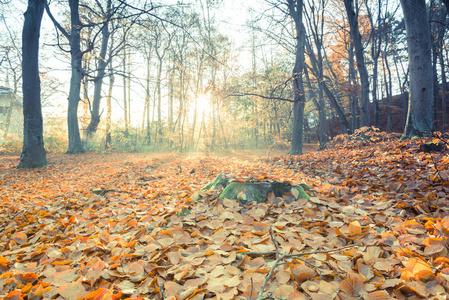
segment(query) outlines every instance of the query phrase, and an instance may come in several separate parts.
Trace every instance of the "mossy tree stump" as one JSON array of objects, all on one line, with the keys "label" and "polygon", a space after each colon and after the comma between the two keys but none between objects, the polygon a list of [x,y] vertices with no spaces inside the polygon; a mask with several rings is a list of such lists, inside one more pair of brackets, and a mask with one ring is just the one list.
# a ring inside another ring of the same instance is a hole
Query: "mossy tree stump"
[{"label": "mossy tree stump", "polygon": [[222,185],[224,189],[218,197],[220,199],[229,199],[238,200],[242,202],[248,202],[250,201],[258,203],[266,202],[271,192],[277,197],[282,197],[285,193],[290,193],[297,199],[308,199],[311,197],[305,192],[304,188],[309,189],[311,188],[304,184],[296,186],[294,186],[280,182],[240,182],[234,181],[229,183],[223,174],[219,174],[214,181],[202,188],[202,190],[212,190],[219,189]]},{"label": "mossy tree stump", "polygon": [[201,189],[202,190],[215,190],[219,189],[224,188],[227,186],[229,181],[223,174],[219,174],[213,181]]}]

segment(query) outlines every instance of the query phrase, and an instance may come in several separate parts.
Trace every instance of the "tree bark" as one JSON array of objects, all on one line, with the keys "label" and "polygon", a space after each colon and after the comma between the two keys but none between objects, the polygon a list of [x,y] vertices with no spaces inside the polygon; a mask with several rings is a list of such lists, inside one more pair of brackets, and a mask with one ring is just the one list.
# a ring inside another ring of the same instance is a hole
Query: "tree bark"
[{"label": "tree bark", "polygon": [[128,137],[129,133],[129,128],[128,111],[127,92],[127,82],[126,78],[127,74],[126,61],[126,48],[123,48],[123,96],[124,112],[125,132],[125,136]]},{"label": "tree bark", "polygon": [[[387,44],[386,42],[385,48],[383,52],[384,72],[384,78],[386,91],[388,100],[387,117],[387,125],[386,132],[389,133],[391,132],[391,116],[392,96],[392,77],[391,72],[388,61],[387,48]],[[387,77],[387,73],[388,75],[388,80]]]},{"label": "tree bark", "polygon": [[365,0],[365,5],[367,10],[368,18],[370,22],[371,27],[371,31],[370,38],[372,39],[371,48],[371,56],[373,60],[373,83],[371,93],[372,91],[372,99],[374,107],[374,126],[379,129],[379,119],[380,115],[379,108],[379,101],[377,93],[378,81],[378,62],[381,51],[382,38],[378,28],[381,26],[381,18],[382,6],[383,4],[381,0],[377,0],[377,27],[374,21],[372,13],[367,1]]},{"label": "tree bark", "polygon": [[302,155],[303,139],[303,129],[304,117],[305,97],[303,79],[305,43],[305,30],[302,19],[303,11],[303,0],[287,0],[289,9],[290,16],[293,18],[295,24],[296,36],[297,41],[296,42],[295,64],[292,75],[293,81],[294,96],[293,115],[293,133],[290,154],[295,155]]},{"label": "tree bark", "polygon": [[[86,129],[87,136],[89,137],[96,131],[98,126],[100,122],[100,107],[102,86],[106,68],[108,63],[107,62],[106,57],[109,39],[110,34],[108,21],[105,22],[107,23],[103,25],[102,32],[102,40],[100,52],[98,60],[97,71],[96,76],[94,80],[94,95],[92,104],[91,115],[91,119],[89,124]],[[111,9],[111,0],[108,0],[107,4],[105,20],[109,20],[112,12]]]},{"label": "tree bark", "polygon": [[111,103],[113,87],[115,79],[111,69],[111,73],[109,76],[110,79],[109,84],[109,88],[107,98],[107,105],[106,126],[106,134],[105,147],[106,149],[110,148],[112,142],[111,135],[111,123],[112,107],[112,103]]},{"label": "tree bark", "polygon": [[328,137],[327,130],[327,123],[326,110],[324,98],[324,83],[323,57],[322,53],[323,49],[324,17],[325,1],[321,0],[319,1],[315,1],[319,13],[314,13],[314,7],[311,15],[305,14],[308,21],[309,26],[316,50],[315,54],[308,39],[306,39],[305,44],[310,58],[313,55],[313,66],[314,74],[318,82],[319,110],[319,133],[320,149],[325,149],[327,144]]},{"label": "tree bark", "polygon": [[38,62],[39,54],[39,42],[41,22],[45,5],[45,0],[29,0],[27,9],[24,15],[25,18],[22,35],[22,65],[23,87],[23,104],[24,126],[24,135],[22,152],[18,168],[29,168],[42,167],[47,165],[46,152],[44,148],[43,133],[43,123],[40,96],[40,83]]},{"label": "tree bark", "polygon": [[358,94],[355,89],[356,79],[356,74],[354,66],[354,48],[352,40],[350,46],[348,50],[349,76],[350,89],[349,94],[350,103],[351,119],[351,131],[353,132],[359,128],[358,99]]},{"label": "tree bark", "polygon": [[408,138],[431,131],[433,126],[433,110],[434,106],[433,97],[433,77],[431,55],[431,47],[430,28],[428,20],[428,14],[425,0],[401,0],[401,4],[404,16],[407,35],[408,55],[409,59],[410,81],[409,88],[410,92],[409,97],[409,108],[403,138]]},{"label": "tree bark", "polygon": [[81,43],[80,34],[82,27],[79,14],[79,0],[69,0],[69,4],[71,20],[71,29],[70,34],[57,22],[51,13],[48,5],[45,5],[47,13],[57,29],[64,35],[70,44],[71,64],[71,78],[68,102],[67,120],[68,128],[69,147],[66,153],[71,154],[80,153],[84,152],[81,141],[77,114],[78,112],[78,106],[80,99],[81,82],[83,77],[82,60],[84,54],[81,50]]},{"label": "tree bark", "polygon": [[[345,115],[343,110],[339,104],[337,100],[330,90],[327,85],[324,81],[324,77],[321,75],[320,89],[325,93],[329,100],[331,105],[335,110],[339,118],[342,123],[346,128],[346,133],[350,133],[351,127],[348,122]],[[310,44],[306,40],[305,45],[308,51],[308,56],[312,64],[312,70],[314,74],[319,73],[319,66],[317,57],[316,57]],[[320,116],[319,118],[320,122],[326,122],[325,113],[323,119],[320,112],[324,107],[322,109],[322,104],[318,103],[317,109],[318,109]],[[320,149],[322,146],[322,136],[323,134],[322,129],[320,129]],[[327,129],[325,132],[327,139]],[[321,102],[321,97],[320,100]]]},{"label": "tree bark", "polygon": [[431,34],[432,54],[432,61],[433,83],[433,103],[434,101],[433,110],[433,119],[434,121],[432,127],[432,131],[438,131],[438,113],[439,91],[439,87],[437,71],[438,58],[437,55],[438,50],[437,49],[437,42],[433,37]]},{"label": "tree bark", "polygon": [[369,79],[367,70],[364,58],[364,54],[361,35],[359,31],[358,21],[358,17],[354,10],[354,0],[343,0],[345,5],[346,10],[350,27],[350,33],[352,40],[354,44],[355,53],[357,64],[358,71],[360,76],[361,84],[361,107],[360,111],[361,119],[361,126],[370,126],[370,114],[369,91]]},{"label": "tree bark", "polygon": [[80,136],[79,126],[77,112],[78,114],[78,106],[80,99],[81,82],[83,77],[82,60],[83,52],[81,51],[80,40],[80,33],[82,26],[79,15],[79,0],[69,0],[70,11],[71,15],[71,38],[70,42],[71,50],[71,81],[68,102],[68,126],[69,146],[66,154],[73,154],[84,152]]},{"label": "tree bark", "polygon": [[148,51],[146,59],[147,70],[146,83],[145,104],[145,109],[143,117],[143,123],[144,125],[146,120],[146,140],[148,145],[152,144],[151,143],[150,119],[150,81],[151,77],[150,77],[151,55],[151,51]]},{"label": "tree bark", "polygon": [[325,83],[323,84],[324,90],[324,91],[329,99],[331,104],[335,110],[341,122],[346,128],[346,132],[343,132],[349,134],[351,133],[351,127],[349,124],[342,108],[335,97],[329,89]]},{"label": "tree bark", "polygon": [[445,65],[445,62],[443,56],[443,51],[442,47],[440,47],[439,52],[439,58],[441,71],[442,83],[442,119],[443,117],[442,126],[442,132],[446,132],[448,128],[447,125],[447,102],[446,98],[447,84]]}]

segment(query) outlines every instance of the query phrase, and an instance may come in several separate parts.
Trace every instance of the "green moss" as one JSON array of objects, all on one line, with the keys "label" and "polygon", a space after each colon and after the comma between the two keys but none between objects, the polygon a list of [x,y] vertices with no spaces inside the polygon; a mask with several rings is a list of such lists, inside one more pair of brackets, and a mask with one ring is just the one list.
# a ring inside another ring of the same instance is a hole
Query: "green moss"
[{"label": "green moss", "polygon": [[201,189],[202,190],[213,190],[226,187],[228,184],[228,179],[224,178],[224,174],[219,174],[213,181]]},{"label": "green moss", "polygon": [[218,199],[237,199],[245,201],[253,201],[259,203],[267,201],[267,197],[272,191],[276,197],[282,197],[285,193],[290,192],[295,188],[299,193],[297,199],[309,199],[310,197],[304,190],[302,186],[291,186],[278,182],[259,182],[255,183],[235,182],[231,182],[223,191],[220,195]]}]

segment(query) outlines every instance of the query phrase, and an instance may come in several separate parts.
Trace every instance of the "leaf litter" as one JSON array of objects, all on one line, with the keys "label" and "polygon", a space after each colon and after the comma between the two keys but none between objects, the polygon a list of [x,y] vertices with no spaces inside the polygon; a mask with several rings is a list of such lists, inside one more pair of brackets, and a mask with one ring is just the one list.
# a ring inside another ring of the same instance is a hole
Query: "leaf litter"
[{"label": "leaf litter", "polygon": [[[8,157],[0,158],[0,297],[6,299],[326,299],[446,299],[449,292],[449,265],[448,252],[449,224],[448,201],[449,187],[448,152],[424,153],[418,151],[420,141],[385,141],[344,147],[297,156],[280,156],[265,158],[239,153],[224,155],[140,154],[113,154],[49,155],[50,166],[44,169],[20,170],[13,168],[16,160]],[[270,196],[266,203],[244,205],[237,201],[218,198],[218,191],[199,191],[219,174],[226,174],[231,180],[256,182],[269,180],[309,185],[311,199],[295,199],[291,194],[280,197]],[[197,192],[204,197],[194,201]]]}]

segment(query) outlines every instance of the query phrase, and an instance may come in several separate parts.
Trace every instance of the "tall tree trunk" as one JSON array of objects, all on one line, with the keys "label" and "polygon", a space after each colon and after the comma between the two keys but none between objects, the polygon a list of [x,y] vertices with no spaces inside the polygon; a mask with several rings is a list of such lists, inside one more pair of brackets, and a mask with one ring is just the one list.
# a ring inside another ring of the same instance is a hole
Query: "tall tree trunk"
[{"label": "tall tree trunk", "polygon": [[107,4],[106,17],[106,22],[103,26],[102,31],[102,39],[99,57],[98,59],[97,72],[96,76],[94,80],[94,94],[91,111],[91,119],[89,124],[86,129],[87,137],[91,136],[97,129],[100,122],[100,111],[101,93],[102,89],[103,79],[105,75],[105,70],[107,66],[106,54],[107,52],[109,37],[110,36],[108,20],[109,20],[112,12],[111,9],[111,1],[113,0],[108,0]]},{"label": "tall tree trunk", "polygon": [[[69,0],[69,4],[71,21],[71,27],[70,34],[58,23],[51,13],[47,3],[45,6],[47,13],[55,26],[66,38],[70,44],[71,64],[71,77],[68,101],[67,121],[68,127],[68,134],[69,144],[67,154],[83,153],[84,151],[81,140],[78,119],[78,105],[80,100],[81,82],[83,78],[83,73],[82,60],[85,52],[81,52],[81,42],[80,33],[83,26],[80,20],[79,11],[79,0]],[[85,51],[91,51],[89,49]]]},{"label": "tall tree trunk", "polygon": [[[212,133],[210,145],[210,148],[212,151],[215,150],[215,146],[217,135],[217,113],[218,109],[217,108],[217,103],[216,96],[212,91],[210,99],[211,103],[212,125]],[[211,73],[211,78],[213,85],[213,90],[215,90],[216,78],[216,71],[217,67],[214,63],[211,70],[212,74]]]},{"label": "tall tree trunk", "polygon": [[352,40],[350,46],[348,53],[349,71],[349,78],[350,88],[349,97],[350,101],[351,121],[351,131],[353,132],[359,128],[359,124],[358,103],[358,94],[355,88],[356,80],[356,74],[354,66],[354,48]]},{"label": "tall tree trunk", "polygon": [[109,88],[107,96],[107,105],[106,126],[106,140],[105,147],[106,149],[110,147],[112,141],[111,138],[111,123],[112,107],[112,103],[111,103],[113,87],[115,79],[114,75],[112,73],[112,69],[111,71],[111,75],[109,75],[109,80],[110,78],[109,84]]},{"label": "tall tree trunk", "polygon": [[320,136],[319,141],[320,139],[320,144],[319,148],[321,149],[325,149],[327,144],[328,137],[327,132],[327,121],[325,105],[323,88],[324,90],[324,85],[322,80],[318,83],[319,105],[319,118]]},{"label": "tall tree trunk", "polygon": [[431,132],[433,125],[433,77],[431,55],[431,49],[430,28],[428,20],[428,14],[425,0],[401,0],[401,4],[404,16],[407,34],[408,55],[409,59],[410,81],[409,108],[403,138],[409,138],[416,135],[421,135],[426,132]]},{"label": "tall tree trunk", "polygon": [[360,111],[361,119],[361,126],[370,126],[370,114],[369,91],[369,78],[364,58],[364,54],[362,42],[362,38],[359,30],[358,19],[358,12],[356,15],[354,8],[354,0],[343,0],[345,5],[346,10],[350,27],[350,32],[352,40],[354,44],[355,53],[357,64],[357,68],[360,76],[361,84],[361,107]]},{"label": "tall tree trunk", "polygon": [[[145,119],[146,121],[146,136],[147,144],[150,145],[151,143],[150,121],[150,74],[151,58],[150,54],[148,54],[147,61],[147,68],[146,85],[145,102],[145,106],[143,118],[143,122],[145,125]],[[150,50],[149,53],[151,53]]]},{"label": "tall tree trunk", "polygon": [[23,87],[23,104],[24,126],[24,132],[22,153],[20,159],[19,168],[29,168],[42,167],[47,165],[46,152],[44,148],[43,131],[43,125],[40,96],[40,84],[38,60],[39,60],[39,42],[41,23],[45,4],[45,0],[28,0],[28,6],[24,15],[25,19],[22,34],[22,65]]},{"label": "tall tree trunk", "polygon": [[[373,79],[372,96],[374,107],[374,126],[379,129],[379,102],[377,93],[378,79],[378,62],[380,50],[374,50],[375,46],[372,46],[373,66]],[[376,41],[373,41],[373,45],[374,43]],[[378,38],[379,40],[380,42],[380,38]]]},{"label": "tall tree trunk", "polygon": [[157,93],[157,123],[156,138],[156,142],[159,143],[161,142],[162,128],[162,111],[161,107],[162,103],[162,90],[161,83],[162,77],[161,79],[162,74],[163,60],[163,55],[161,58],[159,55],[158,60],[158,67],[156,83]]},{"label": "tall tree trunk", "polygon": [[80,33],[82,26],[79,15],[79,0],[69,0],[71,19],[71,39],[70,43],[71,49],[71,80],[68,102],[68,116],[67,120],[68,124],[68,130],[69,146],[66,153],[69,154],[83,153],[84,151],[81,140],[78,119],[78,106],[80,99],[80,95],[81,83],[83,76],[82,60],[83,54],[81,50]]},{"label": "tall tree trunk", "polygon": [[[388,61],[387,48],[387,43],[383,52],[384,72],[384,78],[386,91],[388,100],[387,119],[387,125],[386,132],[389,133],[391,132],[391,115],[392,95],[392,77],[391,72]],[[387,77],[387,73],[388,75],[388,80]]]},{"label": "tall tree trunk", "polygon": [[379,101],[377,93],[378,83],[378,62],[381,50],[382,37],[380,33],[379,28],[381,25],[381,14],[383,2],[380,0],[377,1],[377,26],[376,26],[368,1],[364,0],[366,7],[367,12],[371,27],[371,33],[370,38],[372,39],[371,48],[371,56],[373,60],[373,76],[372,95],[372,99],[374,106],[374,126],[379,129],[379,119],[380,115],[379,108]]},{"label": "tall tree trunk", "polygon": [[303,17],[303,0],[287,0],[290,16],[294,19],[296,34],[296,40],[295,65],[292,73],[294,94],[293,115],[293,133],[290,154],[295,155],[301,155],[303,146],[303,129],[304,117],[305,97],[303,80],[305,43],[305,30],[302,19]]},{"label": "tall tree trunk", "polygon": [[439,93],[439,87],[437,71],[438,58],[437,55],[437,42],[433,37],[433,35],[431,35],[432,53],[432,61],[433,83],[433,103],[434,101],[433,108],[433,119],[434,121],[432,126],[432,130],[433,132],[438,130],[438,115]]},{"label": "tall tree trunk", "polygon": [[439,54],[439,58],[441,71],[442,83],[442,119],[443,117],[442,124],[442,131],[445,132],[448,130],[447,121],[447,97],[446,99],[447,83],[445,67],[445,63],[443,55],[443,51],[442,47],[440,47]]},{"label": "tall tree trunk", "polygon": [[168,84],[169,84],[168,106],[168,132],[170,136],[168,140],[168,145],[169,149],[172,149],[173,145],[173,139],[172,134],[175,130],[174,121],[174,88],[175,81],[174,83],[175,73],[175,56],[176,55],[172,54],[172,58],[170,59],[169,60],[171,64],[172,65],[170,70],[169,71],[169,80]]},{"label": "tall tree trunk", "polygon": [[123,51],[123,98],[124,112],[125,132],[125,136],[129,136],[129,129],[128,110],[127,91],[127,79],[126,77],[130,75],[128,74],[127,76],[126,59],[126,48],[124,48]]},{"label": "tall tree trunk", "polygon": [[127,80],[127,96],[128,106],[127,104],[128,112],[128,123],[129,129],[132,129],[131,116],[131,73],[132,75],[131,68],[131,56],[130,49],[128,49],[127,72],[128,73]]},{"label": "tall tree trunk", "polygon": [[313,1],[317,6],[317,13],[312,12],[312,16],[306,15],[316,50],[316,55],[310,45],[308,38],[305,41],[309,56],[313,61],[312,63],[315,76],[318,82],[319,108],[319,124],[320,132],[319,130],[320,149],[325,149],[327,144],[328,137],[327,130],[327,121],[324,97],[324,87],[325,83],[324,81],[323,58],[322,51],[323,53],[324,18],[325,0]]}]

